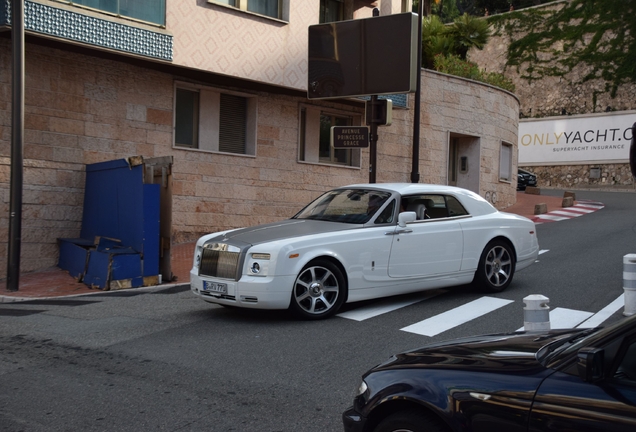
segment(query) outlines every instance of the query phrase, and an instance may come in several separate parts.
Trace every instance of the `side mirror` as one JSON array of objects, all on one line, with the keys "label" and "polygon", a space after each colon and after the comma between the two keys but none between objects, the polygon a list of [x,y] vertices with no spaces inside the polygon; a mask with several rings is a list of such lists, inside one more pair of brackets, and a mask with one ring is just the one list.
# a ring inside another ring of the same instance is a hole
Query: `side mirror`
[{"label": "side mirror", "polygon": [[406,211],[408,212],[403,212],[398,215],[398,225],[402,228],[406,227],[406,224],[412,222],[416,220],[416,213],[411,211]]},{"label": "side mirror", "polygon": [[604,350],[595,348],[583,348],[577,352],[577,367],[580,377],[587,382],[596,382],[604,378]]}]

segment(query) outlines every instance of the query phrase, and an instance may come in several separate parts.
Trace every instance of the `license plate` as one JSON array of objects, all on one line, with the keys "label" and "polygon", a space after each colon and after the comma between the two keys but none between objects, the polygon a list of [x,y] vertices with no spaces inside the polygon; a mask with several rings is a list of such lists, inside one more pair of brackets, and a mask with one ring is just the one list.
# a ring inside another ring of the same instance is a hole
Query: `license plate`
[{"label": "license plate", "polygon": [[223,294],[227,294],[227,284],[207,281],[203,281],[203,290],[205,291],[219,293]]}]

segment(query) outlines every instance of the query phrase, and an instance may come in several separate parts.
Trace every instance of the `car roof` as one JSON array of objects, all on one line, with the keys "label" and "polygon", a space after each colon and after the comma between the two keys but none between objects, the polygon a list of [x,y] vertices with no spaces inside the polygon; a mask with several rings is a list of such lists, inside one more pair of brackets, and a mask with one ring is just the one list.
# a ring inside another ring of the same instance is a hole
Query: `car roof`
[{"label": "car roof", "polygon": [[407,195],[417,193],[444,193],[465,194],[467,191],[470,195],[475,193],[462,188],[452,186],[432,184],[414,183],[367,183],[365,184],[354,184],[337,188],[341,189],[359,188],[366,189],[381,189],[396,192],[402,195]]},{"label": "car roof", "polygon": [[337,188],[338,189],[370,189],[383,190],[398,193],[403,196],[413,194],[447,194],[456,196],[472,215],[487,214],[492,213],[497,211],[491,204],[478,194],[469,190],[457,187],[445,185],[417,183],[368,183],[364,184],[354,184]]}]

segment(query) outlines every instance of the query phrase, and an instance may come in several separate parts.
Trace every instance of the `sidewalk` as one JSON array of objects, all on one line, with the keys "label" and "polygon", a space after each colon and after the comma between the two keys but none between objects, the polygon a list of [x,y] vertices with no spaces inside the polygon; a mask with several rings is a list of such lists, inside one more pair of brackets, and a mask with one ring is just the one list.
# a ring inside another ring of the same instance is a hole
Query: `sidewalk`
[{"label": "sidewalk", "polygon": [[[1,281],[0,294],[0,303],[72,296],[100,293],[106,292],[99,289],[93,289],[80,282],[78,282],[65,271],[56,267],[45,270],[21,275],[17,292],[6,291],[6,281]],[[172,254],[172,272],[177,277],[175,281],[167,281],[161,285],[134,289],[139,290],[155,290],[168,288],[177,285],[189,284],[189,272],[192,266],[193,253],[195,242],[173,245]],[[546,203],[549,211],[561,209],[562,197],[554,196],[527,194],[523,192],[517,192],[517,203],[503,211],[517,214],[533,219],[535,204]]]}]

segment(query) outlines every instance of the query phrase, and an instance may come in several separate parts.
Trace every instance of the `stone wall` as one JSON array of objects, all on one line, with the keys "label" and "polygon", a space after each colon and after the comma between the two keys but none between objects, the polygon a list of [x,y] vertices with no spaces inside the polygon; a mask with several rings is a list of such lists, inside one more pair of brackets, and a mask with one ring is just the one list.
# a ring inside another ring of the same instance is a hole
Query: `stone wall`
[{"label": "stone wall", "polygon": [[573,165],[551,166],[541,166],[523,167],[537,175],[538,187],[544,187],[562,189],[593,189],[597,188],[631,190],[635,187],[629,164],[598,164],[594,165]]},{"label": "stone wall", "polygon": [[[516,85],[515,93],[520,99],[520,117],[535,118],[552,116],[571,115],[630,110],[636,109],[636,82],[619,86],[614,98],[606,87],[606,81],[599,78],[583,82],[583,78],[589,71],[589,67],[582,65],[575,68],[563,77],[544,77],[539,80],[529,81],[521,77],[531,65],[525,64],[519,68],[506,66],[507,52],[511,40],[503,32],[492,37],[483,50],[470,50],[469,60],[476,62],[480,68],[492,72],[501,72]],[[569,188],[578,187],[615,187],[619,185],[629,186],[634,184],[634,179],[630,172],[628,163],[622,164],[610,164],[531,167],[525,167],[538,175],[539,187]],[[536,7],[546,10],[553,10],[564,7],[568,0],[554,2]],[[600,167],[603,174],[600,178],[590,178],[590,167]]]}]

